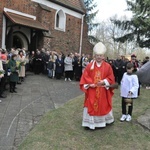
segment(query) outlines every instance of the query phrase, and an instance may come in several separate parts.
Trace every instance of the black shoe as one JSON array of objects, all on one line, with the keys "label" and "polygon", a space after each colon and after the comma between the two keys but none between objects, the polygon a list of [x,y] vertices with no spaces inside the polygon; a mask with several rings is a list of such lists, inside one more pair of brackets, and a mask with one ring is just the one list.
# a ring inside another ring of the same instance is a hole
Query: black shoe
[{"label": "black shoe", "polygon": [[7,96],[3,94],[1,96],[0,94],[0,98],[6,98]]},{"label": "black shoe", "polygon": [[17,93],[17,91],[13,90],[13,93]]},{"label": "black shoe", "polygon": [[13,93],[13,90],[10,90],[10,93]]},{"label": "black shoe", "polygon": [[84,127],[85,130],[90,130],[90,128],[88,127]]},{"label": "black shoe", "polygon": [[21,84],[21,82],[17,82],[17,84]]},{"label": "black shoe", "polygon": [[84,130],[95,131],[95,129],[91,129],[88,127],[84,127]]}]

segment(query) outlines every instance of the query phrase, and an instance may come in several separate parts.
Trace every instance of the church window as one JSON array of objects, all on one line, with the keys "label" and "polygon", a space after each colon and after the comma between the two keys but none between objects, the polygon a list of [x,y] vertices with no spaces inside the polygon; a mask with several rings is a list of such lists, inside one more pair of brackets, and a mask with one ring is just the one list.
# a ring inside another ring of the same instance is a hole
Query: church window
[{"label": "church window", "polygon": [[66,21],[66,17],[65,13],[61,10],[60,10],[56,12],[55,19],[55,28],[56,30],[65,31]]}]

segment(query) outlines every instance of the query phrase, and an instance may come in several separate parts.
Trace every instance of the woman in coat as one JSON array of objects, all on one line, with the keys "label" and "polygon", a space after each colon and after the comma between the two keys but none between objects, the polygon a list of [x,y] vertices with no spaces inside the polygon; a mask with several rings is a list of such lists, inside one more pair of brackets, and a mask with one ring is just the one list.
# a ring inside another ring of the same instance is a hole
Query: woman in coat
[{"label": "woman in coat", "polygon": [[10,76],[9,80],[10,82],[10,92],[13,93],[17,93],[15,89],[16,83],[18,82],[19,78],[18,74],[19,70],[19,64],[18,66],[16,62],[17,56],[18,55],[13,54],[11,58],[8,63],[8,68],[9,68],[11,73]]},{"label": "woman in coat", "polygon": [[18,60],[20,64],[19,77],[20,82],[24,81],[25,73],[25,68],[26,60],[24,59],[26,59],[24,55],[23,56],[23,51],[21,51],[23,50],[19,51],[17,59],[17,62]]},{"label": "woman in coat", "polygon": [[65,77],[65,81],[67,81],[67,78],[70,82],[71,80],[73,69],[73,58],[71,53],[69,54],[67,54],[69,55],[65,57],[64,61],[64,65]]},{"label": "woman in coat", "polygon": [[61,54],[59,54],[57,59],[56,60],[55,65],[56,63],[56,79],[60,79],[63,74],[64,66],[64,61]]}]

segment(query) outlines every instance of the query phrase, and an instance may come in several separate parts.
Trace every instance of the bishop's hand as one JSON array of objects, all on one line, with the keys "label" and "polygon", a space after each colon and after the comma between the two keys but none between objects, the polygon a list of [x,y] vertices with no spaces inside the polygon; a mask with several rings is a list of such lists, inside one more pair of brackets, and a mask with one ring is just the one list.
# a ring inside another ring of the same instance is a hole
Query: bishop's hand
[{"label": "bishop's hand", "polygon": [[102,80],[101,80],[97,82],[97,86],[104,86],[105,84],[106,83]]}]

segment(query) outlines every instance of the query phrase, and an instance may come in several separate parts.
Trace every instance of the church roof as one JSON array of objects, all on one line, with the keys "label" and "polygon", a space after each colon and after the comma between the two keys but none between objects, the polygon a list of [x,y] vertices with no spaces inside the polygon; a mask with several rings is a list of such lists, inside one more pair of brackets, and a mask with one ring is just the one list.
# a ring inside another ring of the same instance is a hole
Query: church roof
[{"label": "church roof", "polygon": [[68,8],[78,12],[81,13],[83,13],[84,14],[86,10],[85,8],[84,1],[82,0],[48,0],[50,1],[57,4],[61,5]]}]

